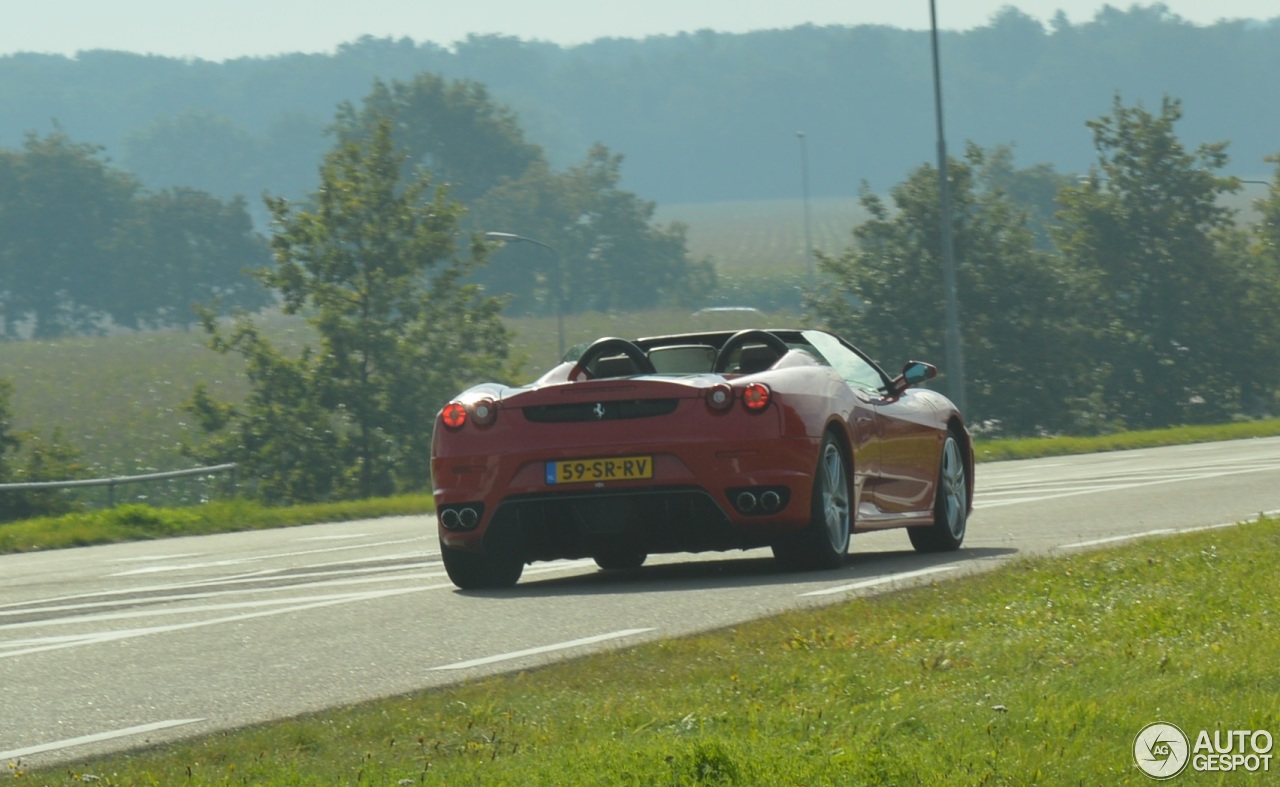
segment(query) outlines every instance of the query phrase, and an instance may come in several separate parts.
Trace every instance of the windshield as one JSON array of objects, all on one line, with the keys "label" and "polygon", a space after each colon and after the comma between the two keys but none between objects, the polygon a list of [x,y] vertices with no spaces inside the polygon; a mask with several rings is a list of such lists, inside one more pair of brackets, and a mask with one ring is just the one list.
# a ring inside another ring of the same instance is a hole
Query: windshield
[{"label": "windshield", "polygon": [[875,392],[887,389],[888,381],[882,371],[870,361],[832,335],[821,331],[803,331],[802,336],[818,353],[819,358],[831,366],[852,387]]}]

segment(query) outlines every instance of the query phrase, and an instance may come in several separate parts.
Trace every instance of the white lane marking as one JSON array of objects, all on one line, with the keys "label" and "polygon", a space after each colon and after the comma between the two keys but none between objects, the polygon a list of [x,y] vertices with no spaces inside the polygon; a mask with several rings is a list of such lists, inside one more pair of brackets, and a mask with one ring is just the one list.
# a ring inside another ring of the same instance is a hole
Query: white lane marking
[{"label": "white lane marking", "polygon": [[[14,626],[3,622],[5,617],[119,607],[123,604],[164,603],[215,598],[228,595],[281,593],[305,589],[385,582],[398,582],[410,579],[433,579],[446,576],[445,572],[437,570],[420,575],[405,572],[441,566],[438,561],[428,561],[402,565],[389,570],[384,568],[355,569],[345,572],[318,572],[302,574],[278,575],[284,569],[266,569],[246,574],[201,580],[189,583],[140,587],[123,590],[42,599],[0,606],[0,630]],[[213,591],[180,593],[175,591],[192,590],[204,587],[228,587],[274,579],[301,579],[315,577],[329,578],[339,573],[367,573],[375,575],[341,579],[324,579],[315,582],[295,583],[270,587],[250,587]],[[595,564],[590,560],[557,561],[544,566],[526,568],[525,577],[541,574],[572,570]],[[434,585],[429,589],[457,589],[452,584]],[[168,594],[140,598],[141,593]],[[65,603],[78,599],[103,599],[96,601],[83,600],[78,603]],[[408,557],[424,557],[421,553],[404,555]],[[57,624],[57,620],[45,620],[44,624]]]},{"label": "white lane marking", "polygon": [[1159,535],[1165,535],[1180,532],[1174,529],[1165,528],[1136,533],[1100,538],[1063,545],[1058,548],[1063,549],[1083,548],[1097,545],[1115,543],[1144,538]]},{"label": "white lane marking", "polygon": [[326,541],[349,540],[367,537],[370,534],[358,533],[353,534],[346,534],[308,537],[297,539],[299,542],[322,541]]},{"label": "white lane marking", "polygon": [[199,557],[202,553],[181,553],[175,554],[121,558],[105,561],[108,563],[126,563],[149,562],[156,562],[184,558]]},{"label": "white lane marking", "polygon": [[241,564],[283,558],[291,558],[319,554],[339,552],[410,543],[421,541],[425,537],[412,537],[414,538],[384,541],[374,543],[339,546],[325,548],[274,553],[257,556],[168,567],[160,566],[143,568],[107,575],[111,577],[118,577],[166,571],[173,571]]},{"label": "white lane marking", "polygon": [[[287,599],[278,601],[245,602],[180,608],[155,608],[147,610],[112,612],[52,620],[0,624],[0,630],[6,630],[68,624],[88,624],[130,618],[193,613],[276,606],[280,608],[171,625],[46,637],[34,639],[0,641],[0,659],[48,651],[214,625],[295,612],[303,612],[332,605],[379,599],[418,591],[457,590],[451,581],[414,587]],[[445,577],[443,570],[422,574],[350,578],[263,589],[252,592],[279,592],[381,582],[399,582],[409,579],[433,579]],[[526,571],[525,576],[580,568],[592,561],[578,560],[562,562]],[[211,599],[221,596],[240,594],[246,591],[222,591],[211,593],[166,597],[163,601]],[[50,611],[27,609],[23,612]],[[65,611],[76,607],[61,607]]]},{"label": "white lane marking", "polygon": [[958,566],[941,566],[900,573],[866,580],[830,588],[798,594],[802,597],[828,595],[875,586],[937,573],[956,570]]},{"label": "white lane marking", "polygon": [[[1084,548],[1097,545],[1133,540],[1161,535],[1184,534],[1234,527],[1240,524],[1239,522],[1228,522],[1209,525],[1197,526],[1185,528],[1173,528],[1157,529],[1143,532],[1096,539],[1073,543],[1059,546],[1058,549],[1067,549]],[[1262,516],[1272,516],[1274,512],[1264,512]],[[1256,521],[1256,517],[1245,521]]]},{"label": "white lane marking", "polygon": [[464,669],[534,655],[562,650],[635,635],[655,630],[651,628],[639,628],[618,631],[555,644],[537,647],[444,665],[431,668],[431,671]]},{"label": "white lane marking", "polygon": [[14,759],[35,754],[141,734],[204,721],[206,719],[199,718],[195,719],[181,719],[164,721],[74,738],[8,751],[0,752],[0,760]]},{"label": "white lane marking", "polygon": [[373,600],[452,586],[451,584],[436,585],[337,595],[317,601],[278,608],[176,624],[123,630],[86,633],[78,636],[49,638],[41,644],[38,640],[31,646],[8,652],[0,653],[0,659],[16,657],[49,651],[135,638],[150,635],[198,628],[311,610],[348,603]]},{"label": "white lane marking", "polygon": [[1276,471],[1277,465],[1235,467],[1219,471],[1166,475],[1150,480],[1083,488],[1070,491],[1060,491],[1001,500],[987,500],[983,493],[976,494],[974,509],[992,508],[1029,502],[1037,502],[1099,492],[1120,491],[1128,489],[1174,483],[1178,483],[1189,480],[1205,480],[1252,472]]}]

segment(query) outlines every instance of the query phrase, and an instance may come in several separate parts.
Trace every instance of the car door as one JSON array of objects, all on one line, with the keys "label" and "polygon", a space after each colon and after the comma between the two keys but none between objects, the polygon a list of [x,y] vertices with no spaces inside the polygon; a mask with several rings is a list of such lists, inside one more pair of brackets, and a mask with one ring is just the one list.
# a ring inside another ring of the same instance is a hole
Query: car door
[{"label": "car door", "polygon": [[934,501],[934,493],[941,447],[940,434],[936,425],[937,415],[930,396],[919,389],[908,389],[898,395],[881,395],[877,409],[881,446],[880,477],[875,487],[874,501],[881,514],[895,520],[931,511]]},{"label": "car door", "polygon": [[871,463],[861,469],[867,473],[857,512],[858,529],[893,526],[931,509],[940,446],[935,410],[928,395],[915,388],[892,394],[888,376],[874,363],[846,343],[825,332],[806,332],[805,336],[841,376],[854,392],[859,405],[852,417],[854,434],[866,442],[859,459]]},{"label": "car door", "polygon": [[821,359],[830,365],[853,393],[855,405],[848,417],[850,429],[853,435],[854,471],[860,483],[854,524],[874,521],[880,513],[875,500],[875,489],[882,477],[881,460],[883,427],[880,412],[883,406],[883,394],[880,389],[888,383],[882,371],[871,362],[835,336],[821,331],[805,331],[803,336],[814,348]]}]

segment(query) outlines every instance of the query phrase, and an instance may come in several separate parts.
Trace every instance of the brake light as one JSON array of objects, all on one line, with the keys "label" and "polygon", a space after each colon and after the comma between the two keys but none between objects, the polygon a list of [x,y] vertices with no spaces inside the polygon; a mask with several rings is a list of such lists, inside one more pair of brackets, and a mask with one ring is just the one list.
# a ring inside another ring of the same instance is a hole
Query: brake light
[{"label": "brake light", "polygon": [[764,383],[752,383],[743,390],[743,403],[747,410],[754,412],[759,412],[766,408],[769,403],[771,394],[770,390]]},{"label": "brake light", "polygon": [[465,424],[467,415],[465,406],[459,402],[451,402],[444,407],[441,413],[441,418],[446,427],[453,429],[459,429]]}]

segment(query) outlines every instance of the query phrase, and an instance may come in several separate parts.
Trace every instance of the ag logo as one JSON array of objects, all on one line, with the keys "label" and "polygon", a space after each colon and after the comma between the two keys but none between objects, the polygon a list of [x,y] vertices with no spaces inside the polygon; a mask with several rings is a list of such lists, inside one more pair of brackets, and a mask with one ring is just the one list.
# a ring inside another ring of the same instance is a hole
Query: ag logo
[{"label": "ag logo", "polygon": [[1189,742],[1186,736],[1180,728],[1170,723],[1158,722],[1145,726],[1134,739],[1133,752],[1135,763],[1147,775],[1157,780],[1169,779],[1181,773],[1188,765]]}]

